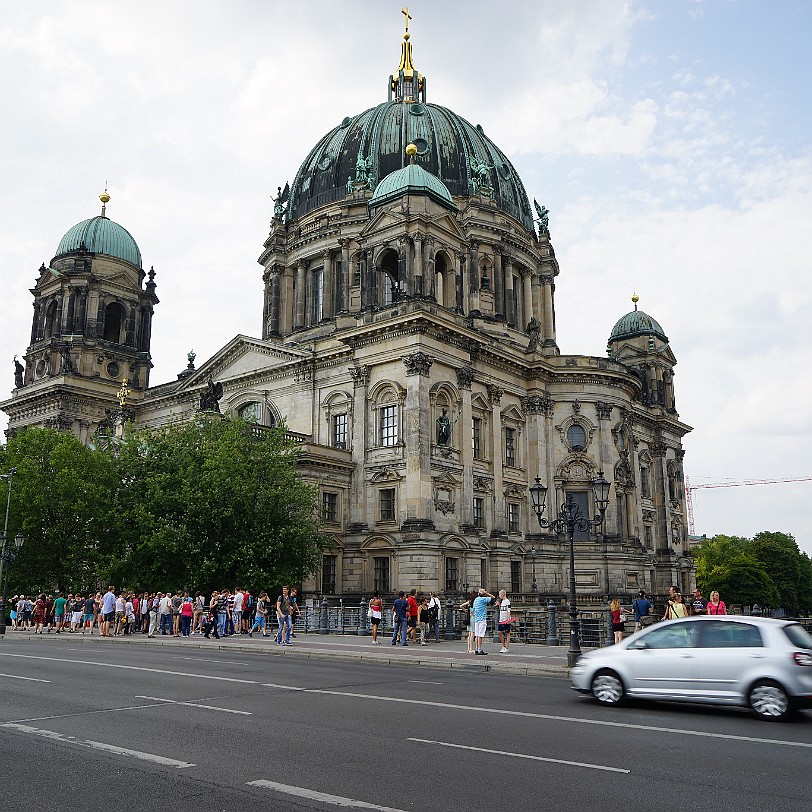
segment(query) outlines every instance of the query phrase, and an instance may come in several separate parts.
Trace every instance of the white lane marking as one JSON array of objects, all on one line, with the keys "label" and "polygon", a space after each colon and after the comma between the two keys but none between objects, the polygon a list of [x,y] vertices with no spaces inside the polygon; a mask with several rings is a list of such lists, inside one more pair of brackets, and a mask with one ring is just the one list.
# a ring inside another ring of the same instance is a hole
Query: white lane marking
[{"label": "white lane marking", "polygon": [[68,718],[95,714],[108,713],[137,709],[160,707],[160,705],[154,704],[127,706],[124,707],[75,712],[66,714],[52,715],[41,717],[37,717],[21,719],[11,721],[16,723],[48,720],[53,719]]},{"label": "white lane marking", "polygon": [[445,747],[505,756],[551,763],[621,773],[628,774],[631,770],[589,763],[585,763],[518,753],[463,745],[453,743],[414,738],[407,738],[407,741],[429,744],[433,744]]},{"label": "white lane marking", "polygon": [[148,699],[164,703],[181,705],[230,713],[244,715],[253,715],[253,713],[247,711],[224,708],[186,701],[180,701],[150,696],[137,695],[135,698]]},{"label": "white lane marking", "polygon": [[267,683],[251,680],[165,670],[145,667],[103,663],[63,658],[16,654],[0,652],[0,657],[9,657],[110,667],[119,669],[141,671],[192,678],[239,683],[292,691],[424,706],[435,707],[478,713],[484,713],[619,728],[629,730],[638,730],[659,733],[668,733],[725,740],[806,748],[812,749],[812,743],[790,741],[657,726],[547,714],[493,708],[477,707],[448,703],[321,689],[310,689],[290,685]]},{"label": "white lane marking", "polygon": [[231,664],[244,666],[253,665],[253,663],[234,661],[228,661],[211,658],[184,657],[176,656],[172,659],[191,661],[208,662],[216,664]]},{"label": "white lane marking", "polygon": [[182,768],[195,766],[195,764],[172,759],[159,755],[130,749],[91,740],[80,740],[70,736],[66,736],[57,732],[14,723],[7,723],[0,726],[13,729],[23,733],[35,735],[58,741],[127,756],[176,768]]},{"label": "white lane marking", "polygon": [[15,675],[5,674],[0,674],[0,677],[5,677],[15,679],[45,683],[50,683],[50,680],[46,680],[27,677]]},{"label": "white lane marking", "polygon": [[441,682],[431,681],[425,680],[415,679],[413,680],[408,680],[408,682],[413,683],[427,684],[434,685],[442,685],[446,683]]},{"label": "white lane marking", "polygon": [[251,786],[255,786],[274,790],[286,794],[343,807],[372,810],[379,812],[405,812],[401,810],[334,795],[266,780],[257,780],[246,783]]}]

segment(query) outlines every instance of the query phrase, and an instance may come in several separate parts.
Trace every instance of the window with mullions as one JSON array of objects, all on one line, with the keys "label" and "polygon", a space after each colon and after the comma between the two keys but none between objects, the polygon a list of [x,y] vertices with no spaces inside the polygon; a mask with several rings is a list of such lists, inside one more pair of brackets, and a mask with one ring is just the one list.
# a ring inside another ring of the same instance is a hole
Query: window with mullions
[{"label": "window with mullions", "polygon": [[510,570],[511,592],[515,594],[522,592],[522,563],[519,561],[510,561]]},{"label": "window with mullions", "polygon": [[[565,497],[575,503],[578,507],[581,516],[589,520],[589,494],[584,491],[573,491],[566,493]],[[589,530],[580,530],[576,529],[573,537],[575,541],[585,541],[589,539]]]},{"label": "window with mullions", "polygon": [[395,489],[381,489],[379,493],[380,522],[393,522],[396,520],[395,511]]},{"label": "window with mullions", "polygon": [[507,504],[508,514],[508,533],[520,533],[520,507],[518,503],[510,502]]},{"label": "window with mullions", "polygon": [[572,424],[567,431],[567,443],[572,451],[583,451],[586,446],[586,433],[583,427],[578,424]]},{"label": "window with mullions", "polygon": [[474,459],[482,459],[483,455],[482,440],[482,419],[477,417],[472,417],[472,437],[473,455]]},{"label": "window with mullions", "polygon": [[347,414],[335,414],[332,419],[332,446],[339,449],[347,449]]},{"label": "window with mullions", "polygon": [[324,555],[322,566],[322,592],[328,594],[335,594],[336,588],[337,556],[333,555]]},{"label": "window with mullions", "polygon": [[459,559],[455,558],[445,558],[445,592],[457,592],[459,589]]},{"label": "window with mullions", "polygon": [[338,494],[333,492],[322,492],[322,518],[324,522],[331,523],[336,523],[338,520]]},{"label": "window with mullions", "polygon": [[397,445],[398,441],[398,429],[397,422],[398,416],[397,409],[397,405],[393,404],[381,407],[380,412],[380,445],[389,447]]},{"label": "window with mullions", "polygon": [[475,497],[473,500],[473,522],[475,527],[480,528],[485,528],[484,503],[484,499],[480,497]]},{"label": "window with mullions", "polygon": [[506,428],[504,431],[505,455],[505,465],[510,466],[516,466],[516,430],[512,428]]},{"label": "window with mullions", "polygon": [[374,580],[373,589],[381,593],[390,592],[390,561],[388,557],[374,557],[373,561],[374,565]]},{"label": "window with mullions", "polygon": [[317,324],[322,320],[323,314],[323,268],[318,268],[312,274],[311,287],[312,293],[312,297],[311,324]]}]

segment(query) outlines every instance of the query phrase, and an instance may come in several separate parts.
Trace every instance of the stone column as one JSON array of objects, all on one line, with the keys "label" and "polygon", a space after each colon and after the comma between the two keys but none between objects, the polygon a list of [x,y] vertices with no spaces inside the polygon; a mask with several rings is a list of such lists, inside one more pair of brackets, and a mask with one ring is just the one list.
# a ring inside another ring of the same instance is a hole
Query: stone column
[{"label": "stone column", "polygon": [[288,266],[284,268],[282,280],[281,310],[280,317],[280,332],[284,335],[290,335],[293,331],[295,306],[294,295],[294,275],[295,271],[294,266]]},{"label": "stone column", "polygon": [[296,277],[295,298],[294,321],[294,330],[300,330],[305,328],[306,300],[306,263],[301,259],[296,262]]},{"label": "stone column", "polygon": [[71,335],[75,333],[74,324],[76,305],[77,290],[74,288],[70,288],[67,303],[67,313],[65,321],[65,333]]},{"label": "stone column", "polygon": [[344,313],[349,311],[350,301],[351,273],[350,262],[349,239],[344,238],[339,240],[342,256],[342,264],[341,268],[342,276],[342,280],[341,301],[339,307],[339,311]]},{"label": "stone column", "polygon": [[513,281],[512,258],[509,256],[504,256],[503,260],[505,279],[505,313],[508,326],[515,327],[517,314],[516,315],[514,304],[514,290]]},{"label": "stone column", "polygon": [[40,325],[41,301],[38,296],[33,303],[34,312],[32,320],[32,328],[30,338],[30,343],[32,344],[36,342],[40,334]]},{"label": "stone column", "polygon": [[461,253],[457,255],[458,263],[458,269],[455,278],[455,308],[456,312],[462,314],[465,312],[463,302],[463,283],[465,271],[465,256]]},{"label": "stone column", "polygon": [[424,247],[425,252],[424,257],[424,295],[437,301],[441,301],[437,295],[437,280],[434,241],[433,237],[428,237],[421,243]]},{"label": "stone column", "polygon": [[652,500],[656,510],[657,533],[658,538],[655,542],[655,548],[668,546],[671,541],[671,530],[668,518],[668,497],[666,459],[667,448],[664,443],[656,442],[650,444],[649,449],[652,458],[651,471],[654,475],[652,485]]},{"label": "stone column", "polygon": [[469,255],[469,281],[468,292],[469,290],[468,312],[477,311],[478,313],[480,309],[479,258],[479,241],[472,240]]},{"label": "stone column", "polygon": [[552,290],[554,279],[553,275],[551,274],[543,274],[540,278],[542,289],[542,340],[545,345],[555,343],[555,329],[553,305]]},{"label": "stone column", "polygon": [[501,406],[502,389],[494,385],[490,385],[487,387],[491,409],[491,447],[493,451],[493,489],[494,493],[492,533],[497,535],[506,534],[504,486],[503,470],[504,462],[502,435]]},{"label": "stone column", "polygon": [[418,530],[435,528],[432,519],[433,508],[431,470],[431,445],[434,427],[426,417],[430,412],[429,396],[430,370],[434,360],[431,356],[419,350],[401,358],[407,369],[407,387],[404,417],[404,437],[406,449],[406,479],[405,483],[406,517],[402,529]]},{"label": "stone column", "polygon": [[[70,289],[66,288],[63,292],[59,300],[58,309],[57,313],[59,318],[58,325],[59,335],[63,336],[68,334],[68,316],[70,312]],[[56,335],[56,324],[54,332]]]},{"label": "stone column", "polygon": [[543,322],[543,308],[540,278],[537,273],[531,272],[532,300],[532,315],[536,317],[541,322]]},{"label": "stone column", "polygon": [[519,326],[521,328],[528,324],[533,316],[533,299],[532,276],[531,271],[526,268],[522,268],[523,294],[523,307],[524,305],[523,319]]},{"label": "stone column", "polygon": [[399,238],[398,263],[397,294],[398,301],[401,297],[410,295],[411,291],[411,256],[410,241],[408,237],[403,237]]},{"label": "stone column", "polygon": [[366,456],[368,414],[367,395],[370,372],[370,366],[356,363],[349,370],[353,380],[354,394],[352,416],[352,432],[351,441],[352,457],[355,463],[351,481],[348,530],[359,530],[367,527],[367,488],[365,480],[364,464]]},{"label": "stone column", "polygon": [[425,283],[424,265],[423,256],[423,243],[424,235],[420,233],[416,233],[414,240],[414,244],[415,252],[411,291],[413,295],[420,296],[426,295],[429,285]]},{"label": "stone column", "polygon": [[[473,526],[473,500],[474,496],[473,479],[473,447],[471,439],[472,414],[471,397],[471,386],[475,375],[474,370],[471,366],[466,366],[457,370],[457,381],[461,399],[461,412],[460,416],[462,441],[461,448],[461,460],[463,467],[463,480],[461,506],[458,512],[460,526]],[[462,582],[467,581],[464,570],[460,575]]]},{"label": "stone column", "polygon": [[323,291],[322,314],[322,320],[331,320],[334,316],[334,305],[335,289],[333,273],[333,255],[331,250],[324,250],[323,255]]},{"label": "stone column", "polygon": [[271,273],[270,288],[270,308],[269,331],[269,337],[280,337],[280,312],[281,304],[282,268],[277,265],[273,265]]},{"label": "stone column", "polygon": [[88,293],[88,287],[83,287],[78,291],[79,295],[77,305],[77,311],[74,320],[74,331],[82,335],[86,334],[87,307]]},{"label": "stone column", "polygon": [[493,270],[494,312],[496,320],[504,320],[505,315],[504,296],[504,278],[502,264],[502,253],[498,246],[494,246],[494,265]]},{"label": "stone column", "polygon": [[262,334],[263,338],[267,338],[270,331],[271,308],[272,288],[272,268],[266,267],[262,277],[264,286],[263,289],[263,313]]}]

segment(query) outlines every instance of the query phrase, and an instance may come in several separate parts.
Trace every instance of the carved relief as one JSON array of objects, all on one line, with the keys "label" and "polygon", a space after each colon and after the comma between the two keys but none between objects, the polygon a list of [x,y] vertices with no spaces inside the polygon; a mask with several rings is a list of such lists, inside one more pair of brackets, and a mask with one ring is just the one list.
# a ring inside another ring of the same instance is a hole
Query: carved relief
[{"label": "carved relief", "polygon": [[416,375],[428,375],[434,359],[429,355],[420,351],[417,351],[409,355],[403,357],[402,360],[407,369],[407,376]]},{"label": "carved relief", "polygon": [[568,482],[590,482],[594,480],[597,474],[597,469],[592,460],[585,456],[580,454],[576,454],[566,459],[558,468],[556,472],[556,479]]},{"label": "carved relief", "polygon": [[542,414],[548,417],[552,417],[554,410],[554,404],[550,397],[546,395],[540,396],[530,396],[522,398],[522,409],[527,414]]},{"label": "carved relief", "polygon": [[368,365],[356,364],[348,368],[352,377],[354,388],[363,387],[367,386],[369,382],[370,368]]},{"label": "carved relief", "polygon": [[473,379],[474,381],[475,374],[474,369],[470,366],[466,366],[457,370],[457,381],[460,389],[470,390]]},{"label": "carved relief", "polygon": [[598,419],[610,419],[613,408],[613,405],[605,402],[598,401],[596,404],[596,410]]},{"label": "carved relief", "polygon": [[494,385],[490,384],[487,387],[489,398],[492,405],[498,405],[501,403],[501,399],[504,393],[502,389]]}]

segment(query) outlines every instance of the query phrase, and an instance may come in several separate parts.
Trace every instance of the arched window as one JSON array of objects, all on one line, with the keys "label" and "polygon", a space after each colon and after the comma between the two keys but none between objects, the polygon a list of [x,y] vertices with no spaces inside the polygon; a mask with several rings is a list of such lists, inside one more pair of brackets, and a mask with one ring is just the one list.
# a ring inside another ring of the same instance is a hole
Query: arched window
[{"label": "arched window", "polygon": [[113,302],[105,307],[104,328],[104,332],[103,336],[104,340],[114,343],[122,343],[122,333],[124,324],[125,316],[124,310],[120,304]]},{"label": "arched window", "polygon": [[261,423],[262,413],[262,407],[261,403],[254,401],[239,407],[238,414],[240,418],[248,422]]},{"label": "arched window", "polygon": [[586,433],[583,427],[578,424],[572,424],[567,431],[567,443],[572,451],[581,451],[585,449],[586,445]]},{"label": "arched window", "polygon": [[54,333],[56,326],[57,303],[54,299],[49,305],[46,312],[45,323],[45,332],[44,337],[49,338],[54,335]]},{"label": "arched window", "polygon": [[384,274],[382,296],[380,304],[386,305],[397,302],[399,294],[398,281],[399,256],[393,249],[387,249],[381,256],[379,262],[379,270]]}]

